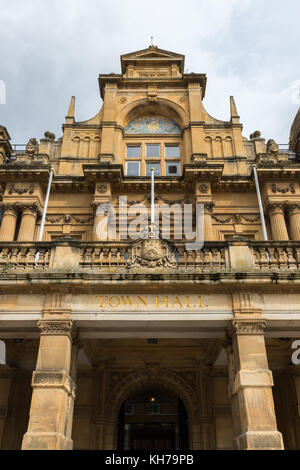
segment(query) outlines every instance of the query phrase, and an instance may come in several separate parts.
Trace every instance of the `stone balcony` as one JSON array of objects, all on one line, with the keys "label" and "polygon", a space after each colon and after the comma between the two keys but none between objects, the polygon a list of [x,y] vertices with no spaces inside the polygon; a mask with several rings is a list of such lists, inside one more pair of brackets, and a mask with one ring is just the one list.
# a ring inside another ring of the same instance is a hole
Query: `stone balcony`
[{"label": "stone balcony", "polygon": [[[149,257],[143,242],[114,241],[98,242],[81,242],[71,239],[62,239],[49,242],[0,242],[0,284],[28,279],[56,279],[60,282],[81,279],[88,282],[89,279],[101,279],[123,281],[135,279],[189,281],[215,285],[219,284],[223,285],[235,283],[254,284],[286,284],[290,286],[300,283],[300,242],[294,241],[250,241],[236,236],[225,242],[206,242],[201,250],[187,250],[184,242],[169,243],[164,240],[158,240]],[[40,255],[35,259],[38,251]]]}]

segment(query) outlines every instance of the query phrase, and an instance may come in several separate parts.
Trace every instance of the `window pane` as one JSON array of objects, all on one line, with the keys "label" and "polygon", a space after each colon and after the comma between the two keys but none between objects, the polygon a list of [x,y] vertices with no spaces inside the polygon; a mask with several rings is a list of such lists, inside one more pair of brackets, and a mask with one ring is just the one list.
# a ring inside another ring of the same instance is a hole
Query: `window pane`
[{"label": "window pane", "polygon": [[141,146],[139,145],[134,146],[128,145],[127,148],[127,157],[130,158],[140,158],[141,154]]},{"label": "window pane", "polygon": [[155,168],[154,177],[162,175],[161,174],[161,170],[160,163],[156,163],[151,162],[147,163],[146,164],[146,176],[151,176],[151,168]]},{"label": "window pane", "polygon": [[180,174],[180,163],[178,162],[166,162],[166,176],[179,176]]},{"label": "window pane", "polygon": [[165,148],[165,157],[168,158],[179,158],[180,156],[179,145],[166,145]]},{"label": "window pane", "polygon": [[160,156],[160,144],[147,144],[146,147],[146,156],[149,157],[155,157],[159,158]]},{"label": "window pane", "polygon": [[140,162],[126,162],[126,174],[129,176],[139,176],[140,174]]}]

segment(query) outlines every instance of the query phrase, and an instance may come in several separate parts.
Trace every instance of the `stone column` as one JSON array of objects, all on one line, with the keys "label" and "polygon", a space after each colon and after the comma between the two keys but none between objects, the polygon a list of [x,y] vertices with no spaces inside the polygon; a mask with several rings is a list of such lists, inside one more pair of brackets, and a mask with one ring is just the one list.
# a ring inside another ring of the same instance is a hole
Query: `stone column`
[{"label": "stone column", "polygon": [[17,220],[17,215],[18,215],[16,207],[12,206],[13,205],[3,206],[3,213],[0,231],[0,240],[3,241],[13,241],[15,233]]},{"label": "stone column", "polygon": [[296,241],[300,241],[300,204],[291,204],[288,209],[290,226],[291,238]]},{"label": "stone column", "polygon": [[33,206],[25,206],[22,212],[22,215],[20,227],[18,235],[18,241],[33,241],[36,222],[37,212],[37,207]]},{"label": "stone column", "polygon": [[23,440],[22,449],[31,450],[72,450],[73,443],[71,437],[74,401],[75,397],[75,383],[71,375],[74,368],[74,349],[72,352],[72,332],[73,322],[69,320],[47,320],[37,322],[41,332],[39,349],[36,369],[33,374],[32,381],[33,390],[28,428]]},{"label": "stone column", "polygon": [[273,380],[272,373],[268,367],[264,336],[265,320],[250,320],[234,320],[228,329],[229,341],[227,345],[229,376],[229,393],[231,401],[235,436],[235,444],[237,449],[253,450],[274,449],[283,449],[283,443],[281,434],[277,429],[277,425],[272,392]]},{"label": "stone column", "polygon": [[289,240],[289,238],[287,230],[285,221],[283,205],[281,204],[270,204],[269,207],[269,213],[270,221],[271,225],[272,239],[277,241],[284,240]]}]

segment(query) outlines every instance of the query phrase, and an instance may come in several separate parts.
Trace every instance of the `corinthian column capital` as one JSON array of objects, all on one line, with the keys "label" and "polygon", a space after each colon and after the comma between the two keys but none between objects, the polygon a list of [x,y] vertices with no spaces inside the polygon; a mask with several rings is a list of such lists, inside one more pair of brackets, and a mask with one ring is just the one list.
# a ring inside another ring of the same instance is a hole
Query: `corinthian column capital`
[{"label": "corinthian column capital", "polygon": [[37,325],[40,330],[40,334],[43,336],[54,336],[65,335],[72,339],[73,336],[74,338],[74,322],[70,320],[41,320],[37,322]]},{"label": "corinthian column capital", "polygon": [[267,324],[265,320],[253,320],[249,319],[245,320],[239,319],[235,319],[237,320],[233,320],[227,330],[230,337],[234,334],[241,335],[263,335]]}]

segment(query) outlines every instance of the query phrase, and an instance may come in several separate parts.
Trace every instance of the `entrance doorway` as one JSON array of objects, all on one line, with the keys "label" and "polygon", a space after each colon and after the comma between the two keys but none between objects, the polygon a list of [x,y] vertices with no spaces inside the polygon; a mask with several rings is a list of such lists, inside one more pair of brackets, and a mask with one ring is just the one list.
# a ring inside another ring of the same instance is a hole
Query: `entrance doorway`
[{"label": "entrance doorway", "polygon": [[188,449],[188,435],[187,414],[183,402],[177,397],[159,390],[154,389],[149,391],[144,391],[124,401],[120,410],[119,417],[118,449],[131,450],[175,450]]}]

